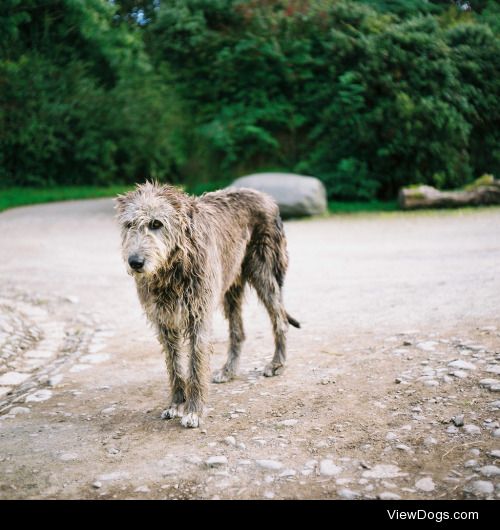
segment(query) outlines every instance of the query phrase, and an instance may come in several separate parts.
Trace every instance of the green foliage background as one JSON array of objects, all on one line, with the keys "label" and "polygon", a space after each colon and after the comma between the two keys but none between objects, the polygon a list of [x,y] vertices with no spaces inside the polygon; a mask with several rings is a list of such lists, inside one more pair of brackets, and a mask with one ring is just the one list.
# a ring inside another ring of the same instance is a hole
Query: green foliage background
[{"label": "green foliage background", "polygon": [[338,1],[334,0],[157,0],[109,2],[105,0],[4,0],[0,16],[0,184],[5,186],[102,185],[130,183],[150,177],[207,189],[248,172],[276,169],[315,175],[324,181],[331,199],[367,200],[393,198],[401,185],[426,183],[445,188],[461,186],[486,172],[500,174],[500,40],[500,7],[496,0],[462,2],[411,0]]}]

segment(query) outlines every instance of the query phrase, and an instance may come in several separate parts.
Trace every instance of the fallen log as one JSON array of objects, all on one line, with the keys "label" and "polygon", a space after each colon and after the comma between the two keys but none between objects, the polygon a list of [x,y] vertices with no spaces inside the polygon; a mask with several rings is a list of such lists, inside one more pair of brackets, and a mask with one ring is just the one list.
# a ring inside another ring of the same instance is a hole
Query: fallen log
[{"label": "fallen log", "polygon": [[433,187],[425,185],[400,189],[398,197],[399,206],[403,209],[434,208],[445,208],[469,206],[491,205],[500,204],[500,180],[492,180],[485,184],[469,187],[471,188],[459,191],[440,191]]}]

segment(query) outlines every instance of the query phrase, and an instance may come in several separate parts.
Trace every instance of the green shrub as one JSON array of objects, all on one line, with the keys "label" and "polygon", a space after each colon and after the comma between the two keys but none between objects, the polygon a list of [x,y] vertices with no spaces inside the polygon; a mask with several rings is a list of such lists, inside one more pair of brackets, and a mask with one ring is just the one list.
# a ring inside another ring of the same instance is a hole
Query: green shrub
[{"label": "green shrub", "polygon": [[173,96],[165,82],[153,69],[144,48],[141,34],[127,27],[117,27],[112,24],[114,8],[105,0],[56,0],[49,2],[7,0],[1,8],[0,31],[0,176],[0,186],[37,186],[93,184],[104,185],[111,183],[130,182],[150,176],[175,180],[177,149],[171,133],[179,121]]},{"label": "green shrub", "polygon": [[174,0],[163,4],[149,32],[150,51],[157,65],[166,64],[192,121],[192,134],[206,155],[197,159],[201,178],[211,181],[273,166],[318,176],[325,182],[330,199],[394,198],[399,187],[416,181],[448,188],[464,185],[479,173],[499,171],[498,113],[500,45],[492,30],[476,16],[439,2],[358,2],[314,0],[281,2],[222,0]]},{"label": "green shrub", "polygon": [[[129,183],[149,177],[181,183],[188,189],[209,189],[243,174],[272,168],[315,175],[325,182],[330,200],[365,200],[394,198],[400,186],[417,183],[449,188],[464,186],[482,173],[500,174],[500,39],[500,8],[495,0],[469,0],[472,9],[464,10],[448,0],[279,0],[184,0],[152,1],[62,0],[4,0],[0,18],[0,186],[30,186]],[[134,23],[141,8],[148,22]]]}]

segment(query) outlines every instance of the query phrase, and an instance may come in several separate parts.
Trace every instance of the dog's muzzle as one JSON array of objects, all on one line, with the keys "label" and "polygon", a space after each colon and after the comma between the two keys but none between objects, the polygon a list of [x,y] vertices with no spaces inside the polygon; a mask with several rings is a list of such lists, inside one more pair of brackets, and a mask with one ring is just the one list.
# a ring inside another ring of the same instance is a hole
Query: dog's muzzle
[{"label": "dog's muzzle", "polygon": [[142,257],[137,255],[131,255],[128,259],[128,263],[131,268],[132,269],[137,272],[140,272],[143,268],[145,261],[146,260]]}]

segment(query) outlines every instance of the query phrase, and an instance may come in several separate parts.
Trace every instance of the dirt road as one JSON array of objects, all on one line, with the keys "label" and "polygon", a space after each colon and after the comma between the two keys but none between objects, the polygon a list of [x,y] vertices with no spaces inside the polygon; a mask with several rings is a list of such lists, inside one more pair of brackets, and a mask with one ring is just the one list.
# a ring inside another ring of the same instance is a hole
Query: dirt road
[{"label": "dirt road", "polygon": [[[465,498],[500,498],[500,212],[498,208],[459,212],[349,216],[286,223],[291,263],[285,294],[287,308],[302,324],[302,330],[289,330],[289,365],[283,376],[266,379],[260,373],[272,354],[271,330],[265,312],[250,292],[244,311],[247,336],[239,379],[224,385],[211,385],[210,401],[202,429],[185,431],[177,420],[161,421],[160,414],[167,402],[165,369],[160,349],[140,310],[131,277],[127,276],[119,254],[119,236],[109,199],[21,208],[0,214],[0,498]],[[227,342],[226,324],[219,313],[215,316],[213,369],[223,364]]]}]

